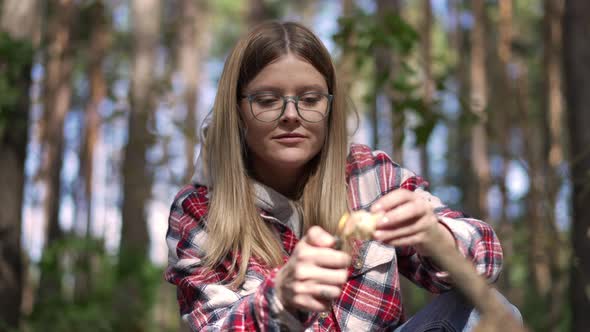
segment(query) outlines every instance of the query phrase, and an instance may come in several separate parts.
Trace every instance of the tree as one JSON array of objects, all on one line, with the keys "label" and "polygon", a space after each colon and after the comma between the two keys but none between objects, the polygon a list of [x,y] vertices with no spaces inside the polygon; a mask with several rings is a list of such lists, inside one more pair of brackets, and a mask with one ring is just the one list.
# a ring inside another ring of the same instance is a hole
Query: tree
[{"label": "tree", "polygon": [[590,144],[590,132],[587,127],[590,122],[590,94],[586,93],[590,82],[590,45],[587,41],[587,33],[590,28],[587,18],[590,14],[590,2],[583,0],[566,0],[563,28],[564,56],[563,60],[565,76],[567,112],[569,128],[571,178],[573,183],[572,200],[572,222],[571,237],[573,248],[570,291],[572,311],[572,331],[586,331],[590,323],[590,264],[590,204],[588,204],[590,189],[590,152],[587,148]]},{"label": "tree", "polygon": [[160,24],[160,0],[135,0],[130,4],[133,22],[133,58],[130,97],[129,95],[130,107],[128,123],[128,139],[125,149],[122,169],[123,181],[123,197],[121,239],[120,243],[118,272],[120,281],[116,307],[121,316],[118,328],[122,330],[141,330],[144,325],[146,298],[141,295],[147,293],[142,289],[147,286],[142,278],[147,263],[150,242],[147,225],[146,211],[151,195],[153,176],[146,156],[148,149],[154,144],[154,135],[150,132],[156,105],[154,90],[154,69],[156,65],[156,52],[159,40]]},{"label": "tree", "polygon": [[489,213],[487,197],[490,186],[490,176],[488,150],[488,141],[486,128],[488,120],[487,110],[488,100],[486,64],[486,38],[485,21],[486,17],[484,0],[475,0],[471,2],[474,21],[471,33],[470,97],[470,109],[473,115],[477,116],[477,122],[473,125],[472,132],[472,143],[471,147],[472,167],[476,174],[478,186],[476,193],[467,193],[478,196],[478,208],[477,215],[484,220],[488,220]]},{"label": "tree", "polygon": [[497,52],[500,67],[498,81],[496,81],[496,93],[494,96],[495,107],[504,111],[492,114],[494,119],[495,129],[493,132],[503,133],[494,137],[498,142],[499,147],[499,153],[502,159],[502,169],[501,174],[498,180],[498,186],[500,190],[502,203],[502,210],[498,226],[498,232],[501,239],[504,253],[504,267],[500,282],[503,290],[510,294],[512,289],[510,281],[511,277],[511,269],[513,253],[513,230],[512,222],[508,219],[507,208],[509,201],[507,184],[508,168],[511,158],[510,147],[511,141],[511,132],[513,128],[514,116],[516,110],[514,84],[510,76],[510,65],[512,61],[513,21],[513,4],[512,0],[501,0],[499,3],[499,10]]},{"label": "tree", "polygon": [[[80,221],[85,222],[86,242],[88,246],[91,239],[92,213],[93,204],[93,184],[94,170],[93,166],[95,149],[96,144],[99,138],[101,119],[100,121],[99,106],[107,94],[107,84],[103,69],[103,65],[110,43],[110,32],[105,5],[102,1],[97,0],[86,9],[89,19],[90,30],[87,74],[89,82],[90,95],[85,111],[85,119],[83,141],[80,153],[80,181],[83,185],[83,200],[85,207],[85,219]],[[92,256],[89,248],[85,248],[78,259],[81,268],[76,280],[75,292],[78,299],[84,296],[92,284],[92,276],[90,263]]]},{"label": "tree", "polygon": [[454,57],[454,74],[450,83],[456,86],[456,97],[459,103],[459,116],[451,122],[452,128],[449,132],[449,151],[448,155],[449,163],[458,167],[449,167],[446,174],[449,183],[455,183],[460,189],[462,195],[461,204],[461,210],[471,215],[478,215],[479,203],[477,195],[477,180],[472,165],[471,155],[472,145],[471,128],[474,117],[471,112],[468,101],[470,92],[469,73],[470,48],[468,31],[463,27],[462,20],[465,4],[463,0],[449,0],[448,5],[451,12],[453,27],[449,37],[451,41]]},{"label": "tree", "polygon": [[182,0],[181,4],[180,21],[177,28],[178,38],[177,62],[178,66],[178,72],[182,77],[183,83],[183,93],[184,105],[186,109],[186,115],[184,123],[184,137],[186,138],[185,149],[185,158],[187,166],[183,183],[188,183],[192,175],[193,166],[195,161],[195,148],[199,142],[198,137],[199,128],[197,127],[198,119],[197,101],[200,75],[200,65],[207,51],[207,47],[203,38],[207,24],[207,9],[204,3],[191,0]]},{"label": "tree", "polygon": [[129,130],[128,141],[125,147],[125,154],[123,166],[123,174],[124,182],[123,217],[121,247],[121,253],[129,250],[146,255],[149,243],[146,220],[145,209],[151,190],[151,181],[152,175],[149,171],[146,158],[146,152],[153,142],[153,136],[149,131],[150,120],[155,108],[155,99],[152,92],[154,87],[155,50],[158,42],[160,10],[158,2],[153,0],[134,0],[132,4],[134,46],[133,51],[133,70],[130,95]]},{"label": "tree", "polygon": [[257,24],[269,19],[273,18],[273,8],[264,0],[248,0],[248,4],[247,9],[248,9],[247,16],[247,23],[249,27],[255,26]]},{"label": "tree", "polygon": [[564,0],[544,0],[544,55],[545,77],[544,81],[547,100],[545,104],[547,109],[546,114],[549,127],[549,148],[548,157],[549,163],[554,173],[564,160],[563,141],[565,122],[563,106],[562,75],[561,61],[562,39],[562,26],[563,6]]},{"label": "tree", "polygon": [[[337,68],[338,79],[342,90],[346,95],[350,95],[351,92],[352,80],[354,69],[354,55],[350,50],[343,46],[341,55],[336,64]],[[351,0],[341,0],[342,12],[341,16],[349,18],[353,15],[354,7],[354,2]],[[348,46],[352,42],[354,36],[350,35],[345,42]]]},{"label": "tree", "polygon": [[[55,0],[48,2],[47,43],[47,51],[45,65],[46,74],[43,87],[43,112],[41,142],[43,149],[43,163],[42,176],[45,181],[46,189],[44,204],[44,213],[46,224],[46,248],[50,247],[64,237],[59,225],[59,214],[61,195],[61,171],[63,163],[63,148],[64,140],[63,131],[65,118],[69,110],[72,92],[71,77],[73,62],[73,49],[71,45],[71,39],[75,5],[74,1],[68,0],[59,1]],[[53,251],[47,251],[39,285],[39,301],[53,301],[61,292],[58,262],[57,257],[50,257]]]},{"label": "tree", "polygon": [[566,265],[563,261],[561,251],[569,251],[569,247],[560,235],[557,223],[555,211],[557,207],[558,194],[563,184],[563,177],[560,170],[561,166],[564,161],[565,133],[567,129],[564,115],[562,55],[563,44],[562,39],[563,0],[544,0],[544,7],[543,59],[544,67],[544,88],[546,99],[543,110],[544,114],[544,130],[547,131],[544,148],[544,169],[547,182],[545,193],[547,225],[549,234],[549,246],[548,251],[551,258],[551,273],[553,277],[551,289],[549,295],[549,325],[552,329],[562,320],[563,308],[568,277]]},{"label": "tree", "polygon": [[[307,26],[312,27],[313,21],[317,13],[318,9],[319,2],[316,0],[302,0],[295,3],[294,10],[300,12],[301,19],[301,23]],[[347,7],[346,3],[343,3],[343,7]],[[347,11],[343,8],[343,14]]]},{"label": "tree", "polygon": [[[375,105],[372,111],[372,118],[374,134],[374,147],[378,149],[378,124],[382,121],[378,118],[384,114],[378,109],[380,96],[384,97],[390,106],[390,112],[392,140],[391,143],[393,153],[392,157],[395,162],[403,164],[403,142],[405,123],[404,109],[399,107],[400,93],[394,90],[388,82],[398,75],[400,70],[400,58],[399,54],[395,54],[393,49],[384,45],[379,45],[374,48],[375,74],[376,86],[375,97]],[[387,20],[392,20],[393,15],[401,16],[401,3],[397,0],[377,0],[377,12],[375,18],[380,26],[382,34],[388,24]],[[377,29],[376,33],[381,32]]]},{"label": "tree", "polygon": [[[430,108],[432,105],[434,90],[434,83],[432,71],[432,21],[433,19],[431,1],[429,0],[422,0],[423,17],[420,26],[421,43],[420,46],[421,59],[423,74],[423,96],[425,104]],[[427,145],[426,144],[419,146],[421,167],[421,176],[427,179],[430,179],[429,172],[429,160],[427,152]]]},{"label": "tree", "polygon": [[0,211],[0,329],[18,329],[22,296],[24,271],[21,248],[21,235],[22,209],[25,175],[25,161],[28,138],[29,102],[29,91],[31,83],[30,73],[33,61],[33,45],[39,41],[35,36],[38,31],[39,13],[35,1],[5,0],[2,4],[2,16],[0,20],[0,84],[2,88],[0,94],[0,154],[2,158],[0,165],[0,200],[2,204]]},{"label": "tree", "polygon": [[524,60],[520,59],[514,66],[518,74],[516,78],[516,98],[518,106],[519,123],[523,134],[523,142],[526,146],[523,153],[528,176],[530,180],[530,189],[525,199],[526,207],[525,223],[527,227],[527,245],[529,270],[532,276],[532,284],[535,295],[543,299],[547,296],[552,284],[550,269],[550,257],[547,249],[548,235],[546,224],[546,212],[543,207],[546,187],[546,179],[543,173],[543,140],[545,133],[541,128],[542,119],[532,103],[531,92],[531,74]]}]

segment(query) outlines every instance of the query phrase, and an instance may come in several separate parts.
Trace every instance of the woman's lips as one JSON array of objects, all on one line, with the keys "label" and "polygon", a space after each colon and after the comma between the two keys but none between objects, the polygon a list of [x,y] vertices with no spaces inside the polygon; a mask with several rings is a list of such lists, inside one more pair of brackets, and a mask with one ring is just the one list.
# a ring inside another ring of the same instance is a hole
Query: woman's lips
[{"label": "woman's lips", "polygon": [[298,134],[281,134],[283,135],[278,135],[273,137],[273,140],[275,140],[281,143],[291,144],[295,143],[299,143],[304,141],[306,137],[304,135]]}]

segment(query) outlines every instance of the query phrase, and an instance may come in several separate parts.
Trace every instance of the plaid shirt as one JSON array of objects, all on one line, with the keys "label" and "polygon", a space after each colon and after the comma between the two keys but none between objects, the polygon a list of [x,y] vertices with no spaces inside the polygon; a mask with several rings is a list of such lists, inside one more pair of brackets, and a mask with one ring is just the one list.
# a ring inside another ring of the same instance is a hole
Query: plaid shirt
[{"label": "plaid shirt", "polygon": [[[300,330],[313,331],[369,331],[391,330],[400,325],[403,319],[399,273],[432,292],[438,293],[451,287],[447,274],[437,269],[428,258],[419,256],[413,247],[391,247],[375,241],[364,242],[353,258],[348,280],[339,299],[335,300],[330,311],[319,313],[304,313],[292,314],[286,311],[276,297],[274,283],[278,268],[272,269],[252,258],[248,267],[246,281],[239,289],[230,289],[222,281],[227,280],[230,258],[213,271],[204,269],[201,264],[207,236],[205,223],[208,207],[208,189],[202,186],[187,186],[179,192],[172,204],[167,235],[167,242],[169,249],[169,265],[165,273],[165,279],[177,286],[177,293],[182,319],[195,331],[248,331],[252,330],[269,331]],[[427,183],[416,175],[392,162],[385,153],[371,150],[365,145],[352,145],[346,167],[349,200],[353,210],[368,209],[376,199],[397,188],[403,188],[417,192],[431,204],[441,223],[449,229],[455,237],[458,249],[466,257],[471,260],[479,273],[492,282],[497,279],[502,263],[502,250],[494,231],[485,223],[449,209],[437,198],[425,190]],[[261,211],[262,219],[272,224],[279,232],[284,248],[285,262],[299,240],[291,230],[265,211]]]}]

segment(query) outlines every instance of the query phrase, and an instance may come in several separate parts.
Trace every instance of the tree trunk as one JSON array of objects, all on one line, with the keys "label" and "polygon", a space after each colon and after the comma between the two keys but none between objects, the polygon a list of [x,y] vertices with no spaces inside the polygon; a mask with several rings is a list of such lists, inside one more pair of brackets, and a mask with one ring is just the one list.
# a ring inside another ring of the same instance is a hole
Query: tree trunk
[{"label": "tree trunk", "polygon": [[529,192],[526,198],[526,209],[527,241],[529,260],[529,270],[532,275],[533,286],[537,295],[542,299],[546,297],[551,287],[550,257],[547,248],[547,230],[545,226],[545,215],[543,207],[544,201],[545,179],[543,175],[543,132],[541,128],[542,119],[534,113],[531,103],[531,97],[529,91],[530,84],[528,80],[529,75],[525,63],[521,60],[515,67],[518,73],[517,84],[517,98],[521,120],[520,125],[523,130],[523,139],[525,146],[524,155],[528,168],[528,176],[530,180]]},{"label": "tree trunk", "polygon": [[512,59],[512,52],[511,48],[512,40],[512,22],[513,4],[512,0],[500,0],[499,3],[498,39],[497,50],[500,68],[499,73],[499,81],[495,84],[496,88],[495,104],[498,109],[505,110],[495,114],[495,132],[500,134],[495,136],[500,147],[500,152],[502,159],[502,172],[498,181],[498,185],[501,195],[502,209],[498,225],[498,231],[502,244],[504,255],[504,267],[499,282],[501,289],[514,301],[514,296],[510,281],[513,252],[513,226],[507,215],[507,207],[509,204],[508,189],[506,184],[508,173],[508,167],[512,157],[510,152],[510,148],[513,117],[517,112],[516,104],[514,103],[515,97],[514,83],[509,74],[509,69]]},{"label": "tree trunk", "polygon": [[272,11],[268,3],[264,0],[248,0],[248,4],[247,21],[249,27],[252,27],[262,22],[273,18]]},{"label": "tree trunk", "polygon": [[[354,65],[354,54],[344,48],[343,52],[337,62],[337,67],[338,81],[340,84],[340,91],[347,96],[351,95],[352,78],[355,70]],[[353,14],[354,8],[354,4],[353,0],[341,0],[342,12],[342,17],[346,17],[350,18]],[[346,45],[351,45],[354,41],[354,36],[350,35],[346,41]]]},{"label": "tree trunk", "polygon": [[130,108],[128,123],[128,136],[122,169],[123,179],[123,198],[121,235],[119,259],[119,268],[120,288],[116,306],[121,314],[121,321],[117,323],[119,329],[136,331],[145,329],[145,316],[146,299],[141,296],[146,293],[142,289],[142,267],[147,263],[150,244],[147,225],[146,209],[151,195],[153,176],[146,158],[147,150],[153,145],[154,139],[148,128],[155,112],[154,79],[154,72],[160,27],[160,0],[134,0],[131,4],[133,23],[133,65],[130,95]]},{"label": "tree trunk", "polygon": [[590,122],[590,95],[586,92],[590,84],[590,45],[587,41],[590,24],[588,20],[590,13],[590,2],[585,0],[566,0],[565,7],[563,39],[564,43],[564,66],[566,90],[566,98],[569,128],[571,176],[573,185],[572,200],[572,227],[571,231],[573,250],[570,291],[572,314],[572,331],[586,331],[590,323],[590,258],[590,206],[589,202],[590,180],[588,172],[590,168],[590,131],[587,127]]},{"label": "tree trunk", "polygon": [[202,3],[191,0],[182,0],[180,18],[180,24],[178,27],[178,38],[179,42],[178,59],[178,71],[181,75],[183,80],[183,97],[186,110],[186,116],[183,131],[186,139],[185,146],[185,158],[187,166],[183,183],[188,183],[192,176],[195,159],[195,149],[199,141],[197,98],[198,98],[200,71],[200,65],[207,48],[202,37],[207,24],[206,19],[206,9]]},{"label": "tree trunk", "polygon": [[550,243],[548,251],[551,256],[551,270],[553,281],[549,296],[549,328],[553,331],[562,319],[567,281],[567,266],[560,257],[563,250],[569,246],[563,241],[558,228],[555,212],[559,190],[563,184],[563,179],[560,173],[560,167],[564,160],[564,134],[566,127],[564,116],[564,104],[562,86],[562,59],[561,52],[563,47],[562,34],[563,0],[544,0],[545,11],[544,18],[544,86],[546,99],[544,111],[545,130],[548,130],[544,162],[547,181],[546,199],[547,223]]},{"label": "tree trunk", "polygon": [[[423,91],[424,101],[429,108],[432,108],[433,95],[435,84],[433,79],[432,68],[432,6],[430,0],[423,0],[422,5],[423,18],[420,26],[421,42],[420,48],[423,73]],[[429,167],[429,160],[427,150],[427,144],[419,146],[421,169],[421,176],[429,180],[430,180]]]},{"label": "tree trunk", "polygon": [[[107,94],[107,84],[103,70],[103,65],[110,42],[110,35],[105,4],[101,1],[97,1],[88,9],[92,22],[90,22],[91,30],[89,50],[88,76],[90,93],[88,104],[86,105],[83,141],[80,154],[80,175],[83,186],[84,218],[81,222],[85,222],[86,246],[90,244],[91,238],[93,195],[93,174],[94,150],[99,137],[100,125],[99,105]],[[76,299],[82,299],[91,287],[92,279],[91,263],[93,255],[87,246],[80,254],[78,261],[80,273],[76,276],[75,295]]]},{"label": "tree trunk", "polygon": [[547,99],[546,105],[547,111],[547,119],[550,134],[548,159],[553,172],[556,173],[558,168],[564,159],[563,140],[565,124],[563,104],[561,56],[562,44],[562,28],[563,6],[564,0],[545,0],[544,6],[545,10],[544,25],[544,54],[545,76],[545,88]]},{"label": "tree trunk", "polygon": [[[14,101],[8,105],[4,104],[0,110],[0,154],[2,158],[0,165],[0,200],[2,204],[0,211],[0,321],[4,328],[18,330],[20,318],[20,311],[23,293],[24,271],[24,265],[22,257],[21,240],[22,211],[25,174],[25,164],[28,135],[29,105],[29,91],[31,83],[31,70],[33,59],[33,39],[36,32],[35,25],[40,19],[34,1],[5,0],[2,4],[2,17],[0,21],[0,38],[4,41],[9,40],[15,44],[5,55],[3,50],[0,57],[0,76],[17,92]],[[17,69],[18,73],[14,75],[5,72],[5,68]],[[17,47],[20,51],[18,55],[12,54]],[[15,8],[22,8],[17,12]]]},{"label": "tree trunk", "polygon": [[469,91],[468,60],[469,46],[467,42],[467,34],[462,27],[461,20],[463,9],[463,0],[449,0],[449,6],[451,13],[454,28],[449,38],[452,42],[457,58],[455,65],[457,73],[456,72],[455,80],[457,87],[457,97],[459,104],[459,111],[460,115],[457,120],[453,123],[454,129],[449,131],[449,144],[450,148],[453,152],[449,154],[449,164],[454,164],[459,166],[450,168],[447,173],[450,183],[456,183],[460,189],[462,194],[461,205],[461,210],[471,215],[477,215],[478,208],[478,204],[475,193],[477,191],[475,175],[471,165],[471,126],[466,119],[470,117],[470,112],[468,102]]},{"label": "tree trunk", "polygon": [[154,81],[155,53],[158,41],[160,14],[159,2],[154,0],[134,0],[132,4],[132,13],[134,20],[134,32],[133,70],[130,97],[129,128],[128,141],[125,148],[123,168],[124,183],[123,188],[124,195],[123,202],[123,219],[120,250],[124,251],[128,249],[146,255],[149,248],[149,239],[147,229],[145,209],[151,194],[152,175],[147,166],[146,153],[154,140],[153,135],[148,131],[149,122],[154,111],[155,103],[153,95]]},{"label": "tree trunk", "polygon": [[[375,108],[373,118],[375,148],[378,148],[378,123],[384,120],[378,118],[384,115],[383,111],[378,109],[378,101],[380,96],[384,97],[390,106],[389,114],[392,137],[391,145],[393,161],[403,165],[403,140],[405,128],[403,110],[399,109],[395,105],[396,100],[399,100],[399,94],[389,88],[389,84],[379,84],[383,78],[379,76],[385,75],[386,83],[393,78],[399,69],[399,59],[390,49],[383,47],[377,47],[374,54],[375,60],[375,80],[377,80],[376,87]],[[396,14],[401,16],[401,5],[399,0],[377,0],[377,19],[383,25],[387,14]]]},{"label": "tree trunk", "polygon": [[[300,11],[301,23],[308,27],[312,27],[316,16],[318,14],[319,6],[319,2],[316,0],[301,0],[299,3],[295,4],[295,10]],[[345,11],[343,9],[343,14]]]},{"label": "tree trunk", "polygon": [[[559,77],[560,73],[558,56],[559,48],[555,43],[559,43],[559,38],[555,39],[556,31],[552,31],[556,25],[552,20],[559,19],[550,17],[557,14],[546,5],[547,10],[545,19],[546,27],[544,44],[545,48],[544,57],[546,72],[545,87],[548,97],[547,101],[541,104],[548,105],[537,111],[533,108],[530,101],[528,74],[524,60],[520,60],[516,67],[519,73],[516,98],[511,98],[518,101],[519,109],[518,113],[521,118],[521,126],[523,130],[523,140],[525,144],[524,154],[528,168],[528,174],[530,181],[529,193],[526,198],[527,213],[526,220],[528,241],[529,269],[532,276],[533,289],[544,310],[549,310],[548,321],[554,321],[558,314],[561,307],[560,300],[563,296],[559,295],[560,284],[559,279],[554,279],[559,273],[558,263],[560,259],[561,250],[567,249],[559,245],[559,233],[554,221],[554,212],[558,190],[561,185],[557,167],[551,168],[549,160],[549,147],[552,141],[550,126],[547,121],[551,113],[559,113],[561,105]],[[562,122],[557,122],[560,127],[555,133],[561,130]]]},{"label": "tree trunk", "polygon": [[13,39],[27,40],[31,41],[34,45],[39,45],[41,34],[41,26],[40,11],[42,7],[36,0],[23,0],[19,1],[15,0],[4,0],[2,3],[2,9],[0,21],[0,29],[7,32]]},{"label": "tree trunk", "polygon": [[471,63],[470,82],[471,86],[470,97],[470,108],[472,113],[478,118],[472,129],[472,166],[476,174],[478,187],[477,192],[473,193],[468,193],[468,195],[476,195],[478,198],[478,217],[484,220],[489,220],[489,215],[487,197],[491,181],[490,176],[488,152],[488,141],[486,127],[488,122],[487,107],[488,103],[487,84],[486,61],[485,0],[475,0],[471,2],[474,22],[471,32]]},{"label": "tree trunk", "polygon": [[[46,66],[46,74],[44,84],[44,112],[43,116],[45,132],[42,138],[43,152],[43,175],[46,185],[44,208],[44,213],[46,224],[46,247],[50,247],[62,238],[62,232],[59,225],[59,212],[61,197],[61,172],[63,161],[63,146],[64,142],[63,129],[65,117],[69,110],[72,91],[71,82],[71,75],[73,63],[72,49],[70,40],[74,14],[74,2],[70,0],[48,1],[49,14],[47,35],[48,43]],[[52,300],[61,293],[59,270],[57,259],[51,259],[55,264],[42,271],[39,288],[39,301]]]}]

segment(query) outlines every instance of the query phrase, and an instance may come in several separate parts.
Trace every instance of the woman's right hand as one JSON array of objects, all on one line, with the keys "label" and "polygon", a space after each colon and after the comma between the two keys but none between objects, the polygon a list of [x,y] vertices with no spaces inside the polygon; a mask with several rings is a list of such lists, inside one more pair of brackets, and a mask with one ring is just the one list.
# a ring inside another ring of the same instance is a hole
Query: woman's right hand
[{"label": "woman's right hand", "polygon": [[298,243],[288,261],[278,272],[275,281],[275,285],[278,298],[288,311],[298,310],[314,312],[330,310],[331,301],[339,297],[342,291],[342,286],[346,283],[348,274],[347,269],[351,262],[351,255],[331,248],[335,245],[335,238],[319,226],[312,226]]}]

